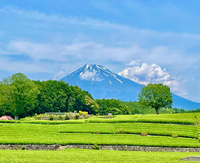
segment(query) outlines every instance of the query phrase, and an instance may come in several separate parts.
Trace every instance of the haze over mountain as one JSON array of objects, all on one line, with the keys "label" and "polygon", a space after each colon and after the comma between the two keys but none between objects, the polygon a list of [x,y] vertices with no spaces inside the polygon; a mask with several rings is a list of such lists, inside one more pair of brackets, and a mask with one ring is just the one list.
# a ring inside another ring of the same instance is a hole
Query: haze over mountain
[{"label": "haze over mountain", "polygon": [[[119,99],[123,101],[137,101],[138,94],[141,90],[141,85],[133,81],[126,78],[120,76],[112,72],[106,68],[102,66],[93,64],[86,64],[86,65],[82,67],[70,74],[59,80],[70,84],[71,85],[76,85],[78,86],[82,89],[87,91],[96,99],[102,99],[100,98],[111,99],[109,98]],[[187,110],[200,108],[200,103],[193,102],[189,100],[183,98],[177,95],[173,94],[173,107],[176,108],[181,108]]]}]

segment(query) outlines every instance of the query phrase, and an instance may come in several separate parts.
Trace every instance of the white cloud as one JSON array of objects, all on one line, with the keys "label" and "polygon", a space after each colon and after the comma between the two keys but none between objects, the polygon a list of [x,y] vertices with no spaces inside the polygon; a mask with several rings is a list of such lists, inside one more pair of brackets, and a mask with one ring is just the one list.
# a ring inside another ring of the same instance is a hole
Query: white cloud
[{"label": "white cloud", "polygon": [[54,80],[58,80],[62,78],[64,76],[65,72],[64,71],[60,71],[54,76]]},{"label": "white cloud", "polygon": [[45,59],[61,61],[67,61],[69,56],[77,59],[100,60],[109,60],[107,59],[118,61],[124,63],[137,58],[141,58],[133,61],[128,65],[138,65],[141,63],[140,59],[145,61],[152,62],[158,62],[162,65],[169,65],[169,60],[171,65],[176,64],[181,63],[179,64],[185,63],[184,66],[189,65],[198,61],[197,57],[192,56],[190,57],[184,58],[181,54],[177,52],[164,47],[155,47],[152,49],[143,49],[137,46],[123,47],[113,47],[107,46],[103,44],[99,44],[95,42],[82,42],[74,43],[67,45],[57,44],[57,45],[49,43],[42,44],[32,42],[20,41],[13,41],[9,43],[9,49],[15,52],[15,54],[25,54],[29,55],[32,59]]},{"label": "white cloud", "polygon": [[127,48],[121,47],[111,47],[96,43],[97,42],[84,42],[74,43],[70,45],[61,45],[63,44],[55,45],[50,43],[48,44],[37,43],[22,41],[13,41],[9,43],[8,48],[17,54],[25,54],[29,56],[34,59],[45,59],[61,61],[67,61],[69,56],[73,57],[77,59],[85,59],[92,60],[90,59],[97,60],[101,60],[110,59],[123,62],[129,60],[129,58],[133,55],[140,51],[139,47],[135,46]]},{"label": "white cloud", "polygon": [[145,81],[149,82],[156,81],[165,81],[170,79],[170,76],[166,70],[161,69],[161,67],[155,64],[149,65],[145,63],[144,63],[140,66],[135,66],[131,68],[127,68],[118,74],[124,77],[128,78],[132,80],[138,80],[138,82],[143,81],[143,82]]},{"label": "white cloud", "polygon": [[66,55],[68,54],[66,49],[65,46],[61,45],[45,44],[41,44],[29,42],[21,41],[13,41],[9,43],[8,47],[13,51],[15,51],[15,54],[25,54],[30,56],[31,58],[36,59],[41,59],[58,60],[64,60]]},{"label": "white cloud", "polygon": [[153,64],[149,65],[146,63],[142,63],[142,65],[141,66],[137,66],[129,67],[118,73],[119,75],[141,84],[147,85],[149,83],[161,83],[170,87],[172,92],[176,93],[179,95],[186,95],[187,93],[185,90],[181,89],[180,88],[180,83],[176,77],[172,77],[167,71],[166,69],[162,69],[159,65]]},{"label": "white cloud", "polygon": [[88,71],[84,72],[84,73],[80,75],[80,78],[83,80],[88,80],[97,81],[101,81],[104,79],[99,78],[97,72],[96,71],[90,72],[91,71]]},{"label": "white cloud", "polygon": [[133,66],[139,66],[141,64],[141,60],[137,59],[136,60],[132,60],[129,64],[126,65]]},{"label": "white cloud", "polygon": [[[42,43],[38,43],[27,41],[11,41],[6,48],[8,54],[12,52],[12,54],[22,54],[30,56],[32,59],[37,60],[45,59],[46,60],[52,60],[58,62],[68,62],[66,63],[73,62],[78,63],[81,61],[83,62],[83,66],[86,62],[92,63],[96,63],[97,61],[102,63],[107,60],[119,62],[124,64],[129,63],[128,66],[138,66],[141,64],[141,60],[147,64],[152,63],[158,64],[166,67],[173,68],[173,71],[179,71],[173,67],[178,67],[182,69],[182,70],[190,68],[191,66],[200,61],[200,57],[191,56],[183,57],[183,54],[180,52],[172,50],[166,47],[155,47],[151,49],[143,49],[140,47],[135,45],[127,47],[116,47],[108,46],[94,42],[77,42],[69,44],[64,44]],[[141,68],[145,70],[139,70],[144,71],[150,67],[144,64]],[[162,72],[157,66],[158,75],[162,75],[165,71]],[[152,71],[152,75],[156,75]]]},{"label": "white cloud", "polygon": [[92,72],[86,71],[85,73],[81,74],[80,78],[83,80],[90,80],[96,76],[96,71]]}]

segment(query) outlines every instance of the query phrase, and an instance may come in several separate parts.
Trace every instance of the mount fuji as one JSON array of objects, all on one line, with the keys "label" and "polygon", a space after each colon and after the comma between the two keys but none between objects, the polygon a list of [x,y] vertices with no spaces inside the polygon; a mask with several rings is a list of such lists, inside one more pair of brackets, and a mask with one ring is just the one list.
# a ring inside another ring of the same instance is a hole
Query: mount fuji
[{"label": "mount fuji", "polygon": [[[141,85],[133,81],[126,78],[120,76],[112,72],[106,68],[102,66],[93,64],[86,64],[86,65],[82,67],[70,74],[59,80],[59,81],[63,81],[69,84],[74,86],[76,85],[80,87],[82,89],[87,91],[92,95],[94,99],[101,99],[103,98],[108,99],[115,98],[113,99],[118,99],[124,101],[137,101],[138,94],[141,90]],[[183,98],[177,95],[173,94],[172,93],[173,101],[173,108],[181,108],[187,110],[200,108],[200,103],[193,102],[189,100]]]}]

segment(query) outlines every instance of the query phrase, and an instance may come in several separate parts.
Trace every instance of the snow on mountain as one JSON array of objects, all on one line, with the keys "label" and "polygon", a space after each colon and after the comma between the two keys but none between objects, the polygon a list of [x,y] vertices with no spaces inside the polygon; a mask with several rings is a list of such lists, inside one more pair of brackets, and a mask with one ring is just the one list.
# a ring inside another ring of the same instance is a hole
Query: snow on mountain
[{"label": "snow on mountain", "polygon": [[[86,65],[82,67],[70,74],[59,80],[65,82],[71,85],[76,85],[80,87],[80,88],[89,92],[96,99],[102,99],[100,98],[111,99],[109,98],[119,99],[123,101],[137,101],[138,94],[141,90],[141,85],[137,83],[126,78],[120,76],[112,72],[106,68],[102,66],[93,64],[86,64]],[[189,109],[195,109],[200,108],[200,103],[196,103],[173,94],[173,102],[174,100],[173,107],[175,107],[180,108],[188,110]]]},{"label": "snow on mountain", "polygon": [[103,81],[104,85],[107,81],[107,84],[113,85],[113,83],[118,84],[123,84],[122,79],[123,81],[122,77],[112,72],[106,68],[102,66],[93,64],[86,64],[86,65],[82,67],[76,71],[69,75],[68,75],[60,80],[66,81],[71,81],[71,79],[84,82],[88,81],[99,82]]}]

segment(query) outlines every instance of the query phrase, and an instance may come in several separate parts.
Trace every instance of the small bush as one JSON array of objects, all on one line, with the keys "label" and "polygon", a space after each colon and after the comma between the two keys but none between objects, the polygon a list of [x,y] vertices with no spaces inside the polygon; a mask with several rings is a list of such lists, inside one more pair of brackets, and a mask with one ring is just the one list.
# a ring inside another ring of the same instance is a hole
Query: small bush
[{"label": "small bush", "polygon": [[21,146],[21,150],[26,150],[25,146]]},{"label": "small bush", "polygon": [[35,117],[35,120],[41,120],[41,117],[37,116],[39,117]]},{"label": "small bush", "polygon": [[85,116],[89,115],[88,114],[88,112],[84,111],[79,111],[79,114]]},{"label": "small bush", "polygon": [[53,120],[58,120],[58,116],[57,115],[53,115]]},{"label": "small bush", "polygon": [[68,117],[69,115],[69,119],[71,119],[75,118],[75,113],[69,112]]},{"label": "small bush", "polygon": [[63,120],[63,118],[60,114],[58,118],[59,120]]},{"label": "small bush", "polygon": [[20,121],[34,121],[36,119],[33,117],[27,117],[23,118],[20,118]]},{"label": "small bush", "polygon": [[141,136],[147,136],[147,132],[143,131],[141,134]]},{"label": "small bush", "polygon": [[53,115],[49,116],[49,120],[53,120],[53,116],[51,116]]},{"label": "small bush", "polygon": [[95,146],[91,147],[95,150],[99,150],[99,146],[96,144],[93,145]]},{"label": "small bush", "polygon": [[69,117],[66,113],[65,120],[69,120]]},{"label": "small bush", "polygon": [[85,123],[89,123],[89,121],[87,120],[85,120]]},{"label": "small bush", "polygon": [[172,134],[172,138],[177,138],[179,136],[176,134]]},{"label": "small bush", "polygon": [[95,134],[100,134],[100,131],[95,131],[94,135]]},{"label": "small bush", "polygon": [[76,114],[75,117],[75,119],[79,119],[80,115],[78,114]]},{"label": "small bush", "polygon": [[123,129],[119,129],[117,133],[118,134],[123,134],[124,132],[124,130]]}]

